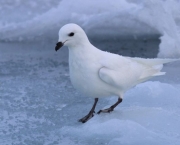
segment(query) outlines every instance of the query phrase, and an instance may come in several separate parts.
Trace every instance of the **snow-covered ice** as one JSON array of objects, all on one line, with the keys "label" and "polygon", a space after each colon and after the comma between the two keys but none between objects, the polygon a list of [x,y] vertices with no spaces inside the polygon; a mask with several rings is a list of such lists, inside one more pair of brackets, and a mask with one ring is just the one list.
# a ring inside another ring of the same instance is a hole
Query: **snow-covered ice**
[{"label": "snow-covered ice", "polygon": [[[165,76],[155,78],[145,83],[139,85],[127,92],[122,103],[110,114],[105,114],[95,115],[90,121],[85,124],[78,123],[78,119],[87,113],[92,106],[93,99],[89,98],[83,96],[74,89],[70,82],[68,64],[68,50],[64,47],[57,53],[53,50],[58,37],[57,33],[60,27],[66,23],[72,22],[80,24],[85,30],[90,38],[96,38],[96,46],[100,46],[106,50],[133,56],[153,57],[157,56],[159,41],[157,38],[161,36],[160,51],[158,56],[171,57],[174,52],[179,58],[178,49],[174,47],[178,44],[180,24],[179,0],[165,1],[158,1],[154,0],[144,1],[143,0],[101,1],[94,3],[94,0],[87,2],[80,0],[73,1],[57,0],[52,1],[48,0],[27,1],[21,0],[1,0],[0,3],[0,67],[0,144],[6,145],[15,144],[40,145],[38,144],[51,145],[89,145],[93,144],[97,145],[101,144],[118,145],[150,144],[167,145],[179,145],[180,139],[180,71],[180,64],[177,62],[165,65],[164,71],[167,72]],[[100,99],[96,111],[100,109],[108,107],[116,101],[116,97]],[[142,38],[147,38],[142,41],[141,46],[134,42],[140,42]],[[130,50],[136,45],[139,49],[135,50]],[[116,47],[112,47],[111,41],[115,42]],[[100,40],[98,34],[105,37]],[[167,25],[162,28],[162,22]],[[79,3],[84,6],[79,8]],[[160,9],[167,14],[161,13]],[[172,45],[170,50],[167,46]]]},{"label": "snow-covered ice", "polygon": [[[149,144],[160,144],[164,145],[169,144],[178,145],[180,140],[179,122],[180,120],[180,86],[179,63],[166,64],[165,68],[167,75],[137,86],[126,93],[124,97],[124,101],[110,114],[104,114],[96,115],[85,124],[78,123],[77,119],[81,118],[83,114],[85,115],[92,106],[93,99],[83,96],[74,89],[70,82],[68,70],[68,49],[62,48],[57,54],[54,50],[54,43],[50,44],[44,43],[21,42],[23,43],[4,43],[0,48],[1,53],[0,72],[1,79],[0,82],[0,118],[1,122],[0,127],[0,144],[43,144],[47,145],[52,144],[73,144],[77,145],[100,144],[136,144],[140,143]],[[117,97],[100,99],[96,109],[97,110],[108,107],[116,101]],[[172,82],[170,77],[174,77]]]}]

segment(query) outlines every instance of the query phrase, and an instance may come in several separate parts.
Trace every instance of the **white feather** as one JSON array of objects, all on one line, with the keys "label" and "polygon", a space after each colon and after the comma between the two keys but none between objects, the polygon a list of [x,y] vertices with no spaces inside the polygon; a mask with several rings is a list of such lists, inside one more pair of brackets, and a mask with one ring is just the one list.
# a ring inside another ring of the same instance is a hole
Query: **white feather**
[{"label": "white feather", "polygon": [[[100,50],[93,46],[89,41],[84,31],[78,25],[74,24],[68,24],[61,28],[59,32],[59,41],[64,42],[64,46],[68,46],[69,50],[69,59],[70,75],[71,81],[75,88],[77,89],[86,96],[95,97],[93,98],[105,97],[109,96],[116,95],[122,98],[124,93],[129,89],[134,86],[151,78],[155,76],[163,75],[166,73],[161,71],[164,63],[172,62],[178,60],[170,59],[150,59],[138,58],[124,57],[119,55],[106,52]],[[72,32],[75,33],[73,37],[69,37],[68,34]]]}]

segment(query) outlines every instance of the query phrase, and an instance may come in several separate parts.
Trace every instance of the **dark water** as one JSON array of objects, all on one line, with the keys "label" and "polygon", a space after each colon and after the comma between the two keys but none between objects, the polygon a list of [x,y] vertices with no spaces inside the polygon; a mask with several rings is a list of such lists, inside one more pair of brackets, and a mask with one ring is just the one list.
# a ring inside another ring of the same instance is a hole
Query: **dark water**
[{"label": "dark water", "polygon": [[107,40],[103,41],[103,40],[98,41],[94,40],[91,40],[94,45],[99,48],[103,50],[118,54],[125,56],[137,57],[150,58],[156,58],[158,53],[158,47],[159,49],[160,40],[157,38],[153,38],[155,39],[136,39],[138,40],[133,39],[129,39],[121,40],[123,39],[117,40]]}]

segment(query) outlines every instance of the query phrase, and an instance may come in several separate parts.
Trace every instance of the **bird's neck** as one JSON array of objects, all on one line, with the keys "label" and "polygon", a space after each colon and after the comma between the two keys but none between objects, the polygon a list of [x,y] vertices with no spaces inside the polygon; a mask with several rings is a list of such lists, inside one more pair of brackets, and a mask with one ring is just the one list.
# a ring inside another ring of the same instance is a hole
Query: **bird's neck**
[{"label": "bird's neck", "polygon": [[96,48],[88,41],[84,42],[80,42],[76,45],[68,47],[69,48],[69,52],[75,54],[73,55],[77,54],[80,55],[78,54],[82,54],[86,55],[88,53],[93,53],[94,49],[98,49]]},{"label": "bird's neck", "polygon": [[72,61],[78,61],[76,60],[82,61],[86,61],[91,58],[96,56],[97,52],[98,51],[100,50],[95,47],[89,42],[90,43],[83,43],[80,45],[79,45],[76,47],[70,48],[69,46],[69,60]]}]

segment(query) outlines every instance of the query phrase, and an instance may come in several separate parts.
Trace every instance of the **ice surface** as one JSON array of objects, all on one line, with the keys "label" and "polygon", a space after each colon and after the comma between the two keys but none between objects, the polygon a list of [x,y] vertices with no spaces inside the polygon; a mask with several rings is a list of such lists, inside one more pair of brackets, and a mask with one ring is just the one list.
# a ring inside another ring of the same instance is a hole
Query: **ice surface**
[{"label": "ice surface", "polygon": [[[0,43],[0,119],[0,144],[6,145],[15,144],[37,145],[41,144],[48,145],[97,145],[101,144],[116,145],[124,145],[145,144],[150,145],[154,144],[163,145],[179,145],[180,139],[180,81],[180,73],[179,62],[166,65],[165,69],[169,75],[163,76],[159,82],[159,77],[153,80],[139,85],[129,91],[125,94],[123,102],[112,113],[96,115],[85,124],[79,123],[77,120],[87,114],[93,103],[93,99],[81,95],[74,89],[70,82],[68,71],[68,52],[66,47],[57,52],[54,51],[54,43],[25,42],[17,43]],[[96,111],[100,109],[108,107],[118,100],[115,96],[110,98],[100,99],[97,106]],[[171,79],[173,75],[173,81]]]},{"label": "ice surface", "polygon": [[5,41],[9,40],[14,41],[33,40],[46,39],[57,40],[57,33],[60,27],[67,23],[72,22],[79,24],[82,26],[90,37],[96,37],[96,39],[109,39],[109,37],[114,37],[124,39],[144,39],[157,37],[161,38],[160,50],[158,56],[161,57],[180,57],[180,38],[179,34],[180,30],[180,2],[177,0],[166,1],[162,0],[150,0],[146,1],[142,0],[103,0],[96,1],[96,0],[87,1],[81,0],[54,0],[53,2],[49,0],[26,1],[22,0],[2,0],[0,3],[0,13],[1,17],[0,24],[0,40]]},{"label": "ice surface", "polygon": [[[67,23],[72,22],[78,23],[84,28],[88,35],[96,44],[100,48],[125,55],[148,57],[154,57],[158,54],[156,48],[160,41],[154,39],[161,36],[159,57],[180,57],[179,39],[180,21],[180,5],[179,0],[164,1],[150,0],[146,1],[142,0],[116,0],[112,1],[108,0],[91,1],[75,0],[38,0],[34,1],[14,0],[1,0],[0,3],[0,76],[0,145],[9,145],[13,144],[18,145],[41,145],[98,145],[102,144],[113,145],[133,145],[137,144],[154,145],[179,145],[180,137],[180,61],[165,65],[164,71],[168,73],[164,76],[158,77],[137,86],[126,93],[123,101],[112,113],[96,115],[84,125],[76,121],[87,114],[93,103],[93,99],[84,97],[76,91],[71,84],[68,71],[68,52],[67,48],[62,48],[58,53],[53,50],[58,38],[58,31],[61,26]],[[112,97],[99,100],[96,110],[108,107],[118,100],[116,97]],[[133,46],[137,49],[126,49]],[[141,46],[134,42],[142,42]],[[114,48],[124,48],[119,50]]]}]

